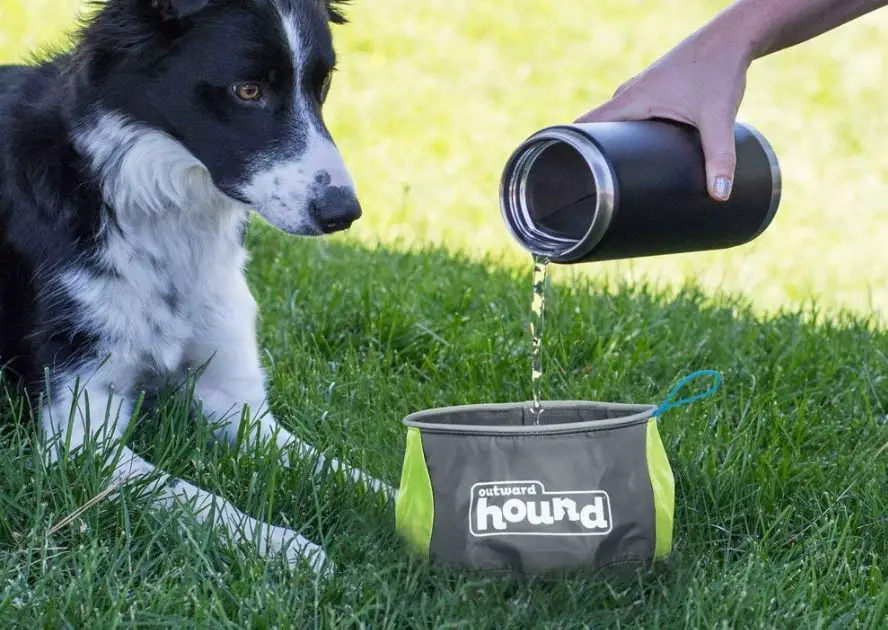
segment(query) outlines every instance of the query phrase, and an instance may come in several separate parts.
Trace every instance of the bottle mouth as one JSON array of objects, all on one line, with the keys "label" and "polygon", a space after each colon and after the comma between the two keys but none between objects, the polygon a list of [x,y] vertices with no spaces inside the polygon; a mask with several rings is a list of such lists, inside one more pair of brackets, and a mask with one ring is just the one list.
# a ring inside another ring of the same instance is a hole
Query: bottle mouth
[{"label": "bottle mouth", "polygon": [[504,170],[500,190],[500,203],[504,221],[515,239],[533,254],[558,261],[566,261],[578,258],[592,250],[604,236],[614,211],[615,195],[614,179],[606,159],[599,149],[579,128],[567,126],[544,129],[527,139],[511,156]]}]

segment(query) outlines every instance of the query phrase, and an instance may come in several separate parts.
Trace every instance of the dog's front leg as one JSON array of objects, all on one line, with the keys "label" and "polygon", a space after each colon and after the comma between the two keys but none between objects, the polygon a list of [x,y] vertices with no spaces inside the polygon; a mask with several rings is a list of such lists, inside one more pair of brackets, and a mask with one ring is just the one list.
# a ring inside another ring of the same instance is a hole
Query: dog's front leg
[{"label": "dog's front leg", "polygon": [[[91,446],[107,459],[104,464],[111,468],[112,483],[117,486],[140,479],[147,481],[146,489],[153,497],[152,505],[167,510],[177,505],[190,508],[197,522],[208,523],[229,541],[240,544],[257,544],[262,555],[283,555],[289,565],[294,566],[304,561],[319,575],[328,574],[332,569],[323,549],[295,531],[263,523],[243,513],[226,500],[183,480],[172,478],[122,444],[122,439],[134,407],[124,388],[104,377],[102,368],[86,372],[90,376],[64,378],[50,391],[41,410],[40,425],[48,463],[52,464],[67,454],[75,454]],[[119,374],[119,369],[106,371]]]},{"label": "dog's front leg", "polygon": [[52,464],[68,453],[75,454],[82,450],[84,446],[94,445],[101,450],[122,437],[129,423],[133,407],[130,399],[120,393],[122,389],[104,375],[101,368],[82,369],[83,376],[78,374],[57,378],[54,387],[44,392],[39,421],[47,463]]},{"label": "dog's front leg", "polygon": [[373,491],[381,493],[390,500],[396,497],[394,489],[363,471],[347,465],[335,458],[328,458],[308,444],[298,439],[277,422],[268,408],[265,376],[259,359],[255,326],[257,310],[255,302],[244,283],[240,283],[229,305],[216,306],[210,315],[204,319],[204,328],[189,347],[187,358],[190,365],[201,368],[194,392],[206,417],[220,424],[215,434],[233,444],[242,430],[244,405],[248,407],[250,420],[246,433],[247,443],[251,447],[275,444],[281,453],[282,463],[289,467],[292,456],[316,462],[315,473],[319,474],[329,470],[344,475]]}]

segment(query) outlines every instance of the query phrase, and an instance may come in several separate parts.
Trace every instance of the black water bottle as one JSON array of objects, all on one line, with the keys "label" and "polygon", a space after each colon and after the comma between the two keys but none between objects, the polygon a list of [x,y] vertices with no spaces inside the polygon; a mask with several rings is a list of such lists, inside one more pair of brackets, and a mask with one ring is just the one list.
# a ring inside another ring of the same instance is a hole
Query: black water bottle
[{"label": "black water bottle", "polygon": [[529,252],[549,258],[552,262],[566,264],[728,248],[751,242],[769,226],[778,208],[781,195],[781,179],[777,157],[766,139],[751,126],[741,123],[735,124],[736,166],[731,198],[724,202],[712,200],[707,192],[703,152],[698,130],[688,125],[659,120],[578,124],[548,127],[532,135],[513,152],[506,164],[501,180],[500,201],[503,217],[514,238]]}]

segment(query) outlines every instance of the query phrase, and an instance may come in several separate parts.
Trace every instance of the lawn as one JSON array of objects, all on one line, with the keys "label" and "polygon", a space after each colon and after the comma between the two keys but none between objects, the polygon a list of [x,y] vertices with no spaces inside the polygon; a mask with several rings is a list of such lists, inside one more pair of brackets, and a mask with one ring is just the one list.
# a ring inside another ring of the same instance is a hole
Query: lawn
[{"label": "lawn", "polygon": [[[307,572],[291,573],[244,550],[226,550],[198,526],[180,527],[174,516],[149,510],[130,494],[98,505],[52,535],[50,529],[103,488],[94,461],[79,461],[48,470],[32,465],[29,426],[3,428],[0,451],[0,626],[101,628],[114,626],[443,628],[606,627],[880,627],[888,611],[888,475],[888,332],[874,319],[888,304],[881,249],[888,240],[885,187],[888,160],[877,147],[888,99],[881,73],[887,11],[755,66],[742,115],[772,139],[785,170],[784,205],[773,227],[754,244],[737,250],[558,270],[551,294],[545,343],[546,397],[658,403],[675,378],[698,368],[719,369],[726,384],[716,396],[665,416],[660,429],[677,478],[676,553],[652,573],[626,581],[577,576],[554,582],[483,577],[451,571],[410,557],[392,529],[393,511],[331,482],[319,485],[207,442],[205,426],[189,431],[181,398],[171,397],[141,422],[135,444],[153,462],[227,496],[255,515],[299,528],[326,545],[339,570],[332,582],[320,587]],[[399,419],[414,410],[450,404],[527,400],[530,391],[529,264],[503,229],[495,202],[499,170],[511,147],[539,126],[571,118],[600,100],[720,4],[688,0],[680,12],[653,1],[472,2],[466,0],[354,0],[351,25],[336,30],[342,66],[331,96],[329,121],[359,186],[366,215],[350,233],[323,241],[292,240],[255,221],[249,233],[251,282],[262,309],[261,332],[277,416],[306,439],[396,484],[404,441]],[[20,59],[28,48],[57,40],[75,3],[0,0],[0,59]],[[21,401],[10,397],[0,404],[0,416],[21,416]]]}]

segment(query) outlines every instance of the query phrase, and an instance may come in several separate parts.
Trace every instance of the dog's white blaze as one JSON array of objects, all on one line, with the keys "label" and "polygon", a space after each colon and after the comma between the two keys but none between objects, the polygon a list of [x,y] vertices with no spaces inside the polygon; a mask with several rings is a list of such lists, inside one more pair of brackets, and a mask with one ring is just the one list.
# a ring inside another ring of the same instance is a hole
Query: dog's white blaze
[{"label": "dog's white blaze", "polygon": [[[300,161],[303,165],[302,170],[310,174],[326,173],[330,178],[330,186],[344,187],[354,190],[354,183],[335,144],[318,129],[312,125],[306,145],[305,155]],[[294,66],[300,74],[304,69],[304,48],[299,31],[298,19],[290,15],[282,14],[281,18]],[[300,100],[297,94],[295,100]],[[297,84],[302,84],[300,79]]]},{"label": "dog's white blaze", "polygon": [[304,58],[304,49],[301,36],[299,31],[298,20],[295,16],[283,12],[280,6],[276,5],[287,40],[287,43],[290,50],[294,65],[294,68],[299,69],[303,68]]},{"label": "dog's white blaze", "polygon": [[[308,139],[305,154],[301,160],[304,164],[304,171],[311,173],[326,173],[329,177],[331,186],[344,187],[354,190],[354,183],[335,144],[318,129],[312,126]],[[294,66],[300,74],[305,68],[304,49],[298,26],[299,22],[295,17],[288,15],[282,15],[282,21],[293,61]],[[297,94],[296,101],[300,100]],[[302,84],[300,79],[297,84]]]},{"label": "dog's white blaze", "polygon": [[[242,188],[243,196],[255,204],[257,212],[274,225],[290,233],[320,234],[321,230],[310,214],[310,204],[312,196],[327,186],[346,188],[354,193],[355,186],[342,157],[334,142],[322,132],[312,118],[305,115],[302,121],[294,121],[294,141],[302,134],[307,134],[304,147],[298,155],[268,162],[255,171]],[[304,67],[304,51],[297,18],[279,12],[295,69],[300,73]],[[298,101],[302,98],[297,94],[294,101]],[[301,76],[295,83],[301,84]]]}]

